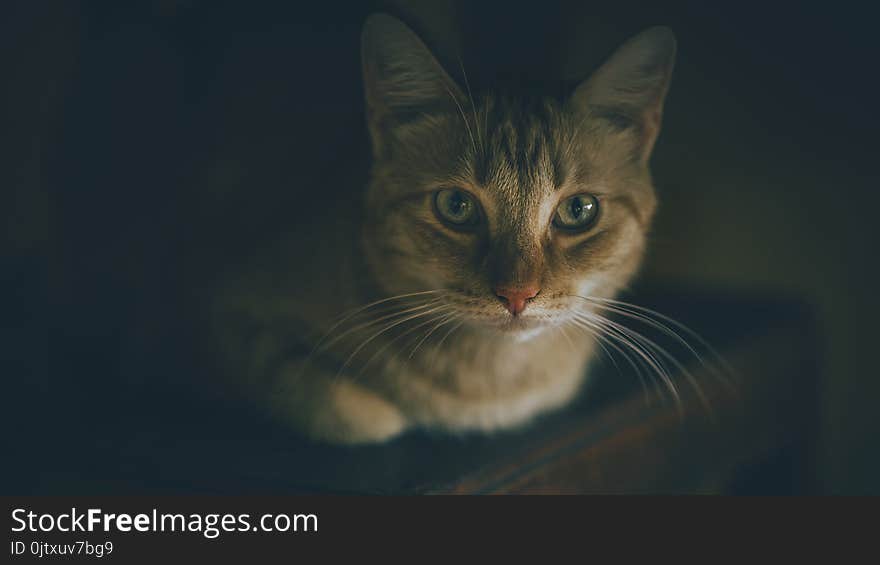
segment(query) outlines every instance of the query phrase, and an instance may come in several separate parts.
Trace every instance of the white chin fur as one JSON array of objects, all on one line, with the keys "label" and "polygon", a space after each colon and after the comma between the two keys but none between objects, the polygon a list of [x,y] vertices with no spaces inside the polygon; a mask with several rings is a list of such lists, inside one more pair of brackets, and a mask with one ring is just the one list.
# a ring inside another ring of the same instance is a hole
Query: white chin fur
[{"label": "white chin fur", "polygon": [[515,332],[513,336],[516,342],[523,342],[531,339],[544,332],[548,328],[541,326],[531,328]]},{"label": "white chin fur", "polygon": [[598,277],[592,277],[592,278],[581,281],[577,288],[577,293],[581,296],[588,297],[601,285],[603,281]]}]

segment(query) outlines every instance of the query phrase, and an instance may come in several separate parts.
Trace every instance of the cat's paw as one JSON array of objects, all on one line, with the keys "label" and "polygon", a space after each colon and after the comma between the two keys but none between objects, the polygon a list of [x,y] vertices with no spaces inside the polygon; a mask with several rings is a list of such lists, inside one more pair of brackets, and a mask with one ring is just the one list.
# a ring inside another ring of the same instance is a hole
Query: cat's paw
[{"label": "cat's paw", "polygon": [[289,421],[311,438],[323,442],[349,445],[385,442],[401,434],[408,426],[408,421],[400,410],[387,400],[362,386],[342,380],[324,383],[319,387],[320,393],[313,388],[310,395],[297,394],[291,403],[283,401],[275,406],[276,412],[281,418]]},{"label": "cat's paw", "polygon": [[328,411],[325,418],[319,417],[316,422],[315,434],[317,438],[336,443],[352,444],[385,442],[402,433],[408,426],[407,420],[397,407],[378,395],[356,384],[343,381],[332,384],[330,399],[332,409]]}]

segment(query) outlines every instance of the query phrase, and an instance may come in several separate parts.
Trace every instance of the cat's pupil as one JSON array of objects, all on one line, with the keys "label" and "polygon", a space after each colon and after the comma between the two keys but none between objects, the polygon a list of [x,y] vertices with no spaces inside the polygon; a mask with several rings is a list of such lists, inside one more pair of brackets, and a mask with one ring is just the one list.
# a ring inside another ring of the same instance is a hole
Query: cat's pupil
[{"label": "cat's pupil", "polygon": [[571,202],[571,212],[573,218],[579,218],[583,210],[583,206],[580,198],[574,198]]},{"label": "cat's pupil", "polygon": [[462,215],[466,210],[467,206],[467,202],[462,198],[461,194],[457,193],[452,197],[450,202],[450,206],[452,214],[456,216]]}]

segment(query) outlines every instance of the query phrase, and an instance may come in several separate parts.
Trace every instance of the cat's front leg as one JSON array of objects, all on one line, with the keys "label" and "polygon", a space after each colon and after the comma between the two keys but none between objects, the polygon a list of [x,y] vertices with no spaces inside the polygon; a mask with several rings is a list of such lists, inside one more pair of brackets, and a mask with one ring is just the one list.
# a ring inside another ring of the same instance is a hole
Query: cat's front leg
[{"label": "cat's front leg", "polygon": [[367,387],[317,369],[301,372],[298,364],[292,363],[281,370],[279,389],[274,391],[269,400],[272,411],[279,420],[290,425],[314,440],[338,444],[378,443],[387,441],[399,435],[406,430],[409,424],[403,413],[393,404]]}]

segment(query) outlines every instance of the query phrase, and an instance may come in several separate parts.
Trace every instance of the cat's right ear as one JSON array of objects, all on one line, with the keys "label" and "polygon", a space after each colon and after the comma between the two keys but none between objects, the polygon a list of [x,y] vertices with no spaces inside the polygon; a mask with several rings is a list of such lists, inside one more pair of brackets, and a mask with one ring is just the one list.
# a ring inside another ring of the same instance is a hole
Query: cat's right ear
[{"label": "cat's right ear", "polygon": [[405,25],[397,19],[384,14],[376,14],[369,17],[364,24],[362,35],[362,64],[368,123],[375,156],[383,155],[387,147],[387,137],[393,133],[394,128],[411,120],[419,115],[454,107],[466,100],[461,90],[443,69],[421,40]]},{"label": "cat's right ear", "polygon": [[639,157],[644,163],[648,159],[660,129],[664,100],[668,89],[673,68],[676,50],[676,40],[670,29],[663,27],[655,27],[642,32],[625,43],[586,81],[578,87],[572,97],[572,101],[579,111],[608,119],[620,129],[633,129],[637,131],[639,140]]}]

